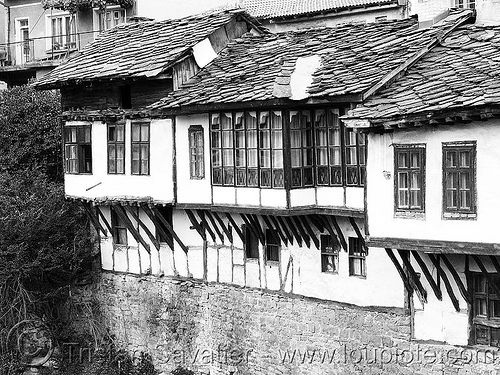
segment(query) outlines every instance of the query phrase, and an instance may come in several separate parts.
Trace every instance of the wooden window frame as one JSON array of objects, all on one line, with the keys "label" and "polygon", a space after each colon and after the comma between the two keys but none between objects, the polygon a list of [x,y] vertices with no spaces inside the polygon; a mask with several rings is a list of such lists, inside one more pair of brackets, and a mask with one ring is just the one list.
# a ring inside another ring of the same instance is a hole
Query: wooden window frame
[{"label": "wooden window frame", "polygon": [[[330,235],[326,235],[322,234],[320,237],[321,264],[321,272],[331,274],[339,274],[339,260],[340,246],[334,243]],[[328,270],[328,258],[332,258],[333,270]]]},{"label": "wooden window frame", "polygon": [[246,260],[258,260],[260,255],[260,246],[259,239],[247,225],[243,225],[242,228],[245,237],[244,246],[244,252]]},{"label": "wooden window frame", "polygon": [[[426,144],[394,144],[394,208],[396,213],[425,213],[426,165]],[[417,191],[420,193],[417,205],[411,205],[411,197],[412,191]],[[418,154],[420,165],[416,167],[411,167],[411,155]],[[400,185],[400,173],[404,173],[408,175],[407,182],[407,186],[402,188]],[[408,205],[402,205],[400,201],[400,191],[406,192],[407,196]],[[398,157],[402,154],[406,154],[408,165],[404,166],[399,165],[400,158]],[[417,175],[417,180],[420,187],[418,188],[412,188],[411,185],[412,177]]]},{"label": "wooden window frame", "polygon": [[[353,276],[362,278],[366,278],[367,273],[366,270],[366,263],[367,249],[363,245],[362,241],[357,237],[349,237],[348,242],[349,271],[349,276]],[[361,272],[356,274],[354,264],[355,260],[359,260],[360,264]]]},{"label": "wooden window frame", "polygon": [[65,173],[70,174],[92,174],[93,165],[92,150],[92,128],[91,124],[86,124],[84,125],[68,125],[64,127],[64,141]]},{"label": "wooden window frame", "polygon": [[[500,299],[489,286],[489,281],[484,274],[476,272],[471,272],[472,286],[472,297],[473,301],[471,309],[472,321],[472,329],[471,331],[473,344],[480,344],[498,347],[500,347],[500,317],[496,317],[492,316],[493,301],[495,301],[500,304]],[[478,313],[478,305],[479,301],[484,301],[484,306],[486,314],[482,314]],[[478,280],[481,279],[484,284],[484,291],[478,291]],[[495,330],[498,338],[495,343],[492,339],[492,331]],[[478,337],[481,330],[484,331],[483,337]],[[491,277],[494,277],[493,273]]]},{"label": "wooden window frame", "polygon": [[[205,178],[205,160],[204,149],[205,151],[204,142],[205,144],[204,135],[204,128],[200,125],[191,125],[188,130],[189,146],[190,179],[200,180]],[[198,143],[200,137],[201,139],[201,147]]]},{"label": "wooden window frame", "polygon": [[[132,122],[131,125],[131,175],[150,175],[150,152],[151,150],[150,145],[151,131],[150,122]],[[147,160],[146,168],[143,168],[143,163],[142,152],[141,152],[143,148],[147,148]],[[144,126],[148,128],[147,140],[142,139],[142,127]],[[134,140],[134,128],[138,126],[139,128],[139,140]],[[138,159],[134,159],[134,146],[139,147]],[[134,161],[137,161],[138,165],[138,170],[134,170]]]},{"label": "wooden window frame", "polygon": [[[121,220],[119,216],[114,209],[113,206],[110,206],[111,218],[111,223],[113,234],[112,232],[113,240],[114,244],[118,246],[128,246],[128,231],[127,226],[123,223],[121,223]],[[120,241],[121,235],[120,237],[120,233],[124,233],[125,239],[124,243]]]},{"label": "wooden window frame", "polygon": [[[107,126],[107,155],[108,159],[107,172],[109,174],[125,174],[125,157],[126,153],[125,140],[126,137],[125,132],[125,123],[108,123]],[[121,163],[122,170],[120,173],[118,168],[119,164],[119,146],[121,146],[123,151],[120,153],[122,162]],[[123,139],[119,140],[117,136],[117,128],[121,128],[121,134],[123,135]],[[111,133],[111,128],[115,128],[115,136],[112,140]]]},{"label": "wooden window frame", "polygon": [[[477,168],[476,163],[476,141],[465,141],[463,142],[443,142],[442,145],[442,190],[442,201],[443,219],[476,219],[477,215],[477,195],[476,172]],[[447,152],[454,152],[456,155],[456,162],[460,163],[460,153],[466,152],[469,153],[469,166],[447,166]],[[449,207],[447,203],[447,194],[449,190],[456,191],[456,207]],[[461,189],[460,178],[461,174],[469,174],[468,181],[470,185],[470,189]],[[463,203],[462,191],[470,192],[470,208],[460,207]],[[455,187],[449,188],[448,186],[449,176],[451,175]]]},{"label": "wooden window frame", "polygon": [[[211,161],[211,183],[215,186],[275,188],[281,189],[285,187],[285,177],[283,135],[284,130],[283,117],[283,111],[279,110],[275,111],[252,111],[218,112],[210,114],[210,139]],[[280,132],[281,145],[273,144],[273,135],[277,136]],[[224,124],[222,120],[223,115],[231,120],[231,125],[224,128]],[[279,126],[272,122],[273,116],[281,118]],[[276,166],[279,153],[281,153],[281,167]],[[250,129],[249,125],[249,117],[253,118],[255,122]],[[244,132],[244,138],[236,138]],[[256,159],[256,163],[250,164],[250,160]],[[263,177],[267,172],[266,179],[269,183],[265,182]],[[237,163],[244,159],[244,164]],[[264,166],[265,159],[269,162]],[[250,137],[250,131],[255,135]],[[279,111],[279,116],[275,114]],[[265,122],[261,121],[265,117]]]},{"label": "wooden window frame", "polygon": [[280,262],[280,254],[281,246],[280,239],[278,233],[274,230],[267,228],[265,231],[265,258],[266,262]]}]

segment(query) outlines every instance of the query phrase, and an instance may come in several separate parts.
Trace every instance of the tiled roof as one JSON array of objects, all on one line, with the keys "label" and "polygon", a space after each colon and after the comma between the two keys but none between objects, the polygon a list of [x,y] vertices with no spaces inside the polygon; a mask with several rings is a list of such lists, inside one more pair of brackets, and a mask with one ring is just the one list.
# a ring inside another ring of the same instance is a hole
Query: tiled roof
[{"label": "tiled roof", "polygon": [[472,25],[467,25],[456,30],[416,64],[408,70],[407,74],[393,83],[390,87],[383,90],[349,113],[349,117],[357,118],[381,120],[410,118],[419,115],[430,115],[457,109],[475,108],[488,105],[500,105],[500,26],[492,27],[484,27]]},{"label": "tiled roof", "polygon": [[83,48],[81,52],[72,58],[66,63],[58,67],[37,82],[36,86],[50,86],[59,85],[65,82],[128,77],[147,77],[154,76],[162,72],[193,46],[204,39],[221,26],[228,23],[236,14],[244,11],[237,11],[209,12],[180,19],[131,23],[120,25],[104,32],[97,37],[95,41]]},{"label": "tiled roof", "polygon": [[361,7],[374,5],[397,4],[397,0],[285,0],[243,0],[239,3],[253,16],[257,18],[266,19],[284,17],[290,17],[304,15],[334,11],[341,9]]},{"label": "tiled roof", "polygon": [[344,25],[333,28],[325,28],[283,33],[253,36],[247,35],[231,43],[213,62],[203,69],[180,89],[149,107],[159,109],[164,109],[190,105],[201,105],[219,103],[233,103],[249,101],[260,101],[281,98],[291,98],[290,83],[298,58],[318,56],[320,62],[319,67],[312,74],[312,81],[306,88],[306,97],[330,97],[363,93],[381,80],[385,76],[420,51],[459,18],[470,13],[457,12],[444,21],[442,26],[424,30],[419,30],[415,19],[368,24]]}]

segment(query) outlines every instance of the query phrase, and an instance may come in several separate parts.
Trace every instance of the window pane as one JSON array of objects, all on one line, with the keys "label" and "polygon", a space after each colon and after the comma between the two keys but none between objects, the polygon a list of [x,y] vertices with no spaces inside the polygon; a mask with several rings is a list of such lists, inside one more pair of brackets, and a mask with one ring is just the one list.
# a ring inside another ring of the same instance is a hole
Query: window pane
[{"label": "window pane", "polygon": [[470,167],[470,151],[462,151],[459,153],[460,161],[460,167]]},{"label": "window pane", "polygon": [[256,149],[250,149],[252,150],[248,150],[248,167],[256,167],[258,166],[258,162],[257,151]]},{"label": "window pane", "polygon": [[132,124],[132,140],[133,142],[137,142],[140,141],[140,128],[139,124]]},{"label": "window pane", "polygon": [[271,139],[272,143],[272,148],[277,149],[281,149],[283,146],[283,140],[282,131],[272,131],[272,135]]},{"label": "window pane", "polygon": [[420,154],[415,152],[412,152],[411,155],[411,160],[410,167],[413,168],[419,168],[420,166]]},{"label": "window pane", "polygon": [[223,130],[229,130],[233,128],[232,119],[232,114],[230,113],[222,113],[221,116],[221,125]]},{"label": "window pane", "polygon": [[281,150],[273,150],[272,152],[273,158],[272,160],[273,168],[283,168],[283,151]]},{"label": "window pane", "polygon": [[446,151],[446,166],[449,167],[455,167],[457,166],[456,157],[456,152],[454,151]]},{"label": "window pane", "polygon": [[215,148],[221,148],[221,139],[220,134],[217,130],[217,132],[213,132],[211,133],[212,137],[212,147]]},{"label": "window pane", "polygon": [[221,166],[221,151],[219,150],[212,150],[212,165],[213,167],[217,167]]},{"label": "window pane", "polygon": [[270,151],[268,150],[261,150],[260,153],[260,166],[264,168],[268,168],[271,166],[270,159]]},{"label": "window pane", "polygon": [[404,168],[408,167],[408,154],[405,152],[398,152],[398,162],[397,167],[400,168]]}]

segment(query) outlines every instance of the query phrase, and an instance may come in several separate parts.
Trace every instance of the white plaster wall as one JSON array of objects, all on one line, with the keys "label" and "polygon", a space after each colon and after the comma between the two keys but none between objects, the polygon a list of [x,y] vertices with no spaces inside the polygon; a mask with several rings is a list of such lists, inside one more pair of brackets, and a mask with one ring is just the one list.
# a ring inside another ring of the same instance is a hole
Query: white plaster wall
[{"label": "white plaster wall", "polygon": [[316,187],[317,200],[317,204],[322,207],[329,206],[336,206],[341,207],[345,205],[344,198],[344,187]]},{"label": "white plaster wall", "polygon": [[[450,298],[442,281],[441,280],[442,301],[438,301],[432,289],[423,275],[420,279],[427,292],[428,303],[423,305],[418,300],[416,296],[414,298],[416,308],[415,315],[415,338],[423,340],[433,340],[442,341],[454,345],[468,345],[468,317],[469,313],[467,304],[461,295],[456,284],[452,276],[445,265],[441,263],[451,283],[453,291],[459,302],[460,312],[456,311]],[[447,257],[457,271],[464,285],[467,285],[465,274],[465,257],[460,255],[447,255]],[[422,256],[434,279],[438,279],[436,269],[426,256]],[[417,263],[412,260],[413,266],[418,273],[420,268]]]},{"label": "white plaster wall", "polygon": [[[500,243],[500,233],[497,229],[497,221],[500,204],[496,187],[500,185],[500,149],[497,141],[500,136],[499,120],[491,120],[487,122],[474,122],[468,125],[439,126],[434,128],[426,127],[407,130],[399,130],[394,133],[382,135],[370,134],[369,138],[367,187],[368,212],[370,237],[385,237],[494,243]],[[477,175],[477,220],[442,220],[442,143],[452,141],[477,141],[476,155]],[[394,173],[393,144],[426,143],[426,184],[425,219],[394,218]],[[391,173],[389,179],[384,178],[384,171]]]},{"label": "white plaster wall", "polygon": [[477,13],[476,24],[491,25],[500,25],[500,0],[476,0],[476,9]]},{"label": "white plaster wall", "polygon": [[438,16],[453,6],[453,0],[410,0],[409,13],[411,15],[418,15],[419,22],[431,20],[435,17]]},{"label": "white plaster wall", "polygon": [[[176,116],[176,142],[177,176],[177,199],[179,203],[194,203],[209,204],[211,203],[210,150],[210,142],[209,119],[208,114],[199,114],[188,116]],[[202,179],[190,179],[189,149],[189,139],[188,130],[191,125],[202,125],[204,133],[204,157],[205,177]]]},{"label": "white plaster wall", "polygon": [[[152,197],[155,201],[164,202],[173,202],[173,175],[172,162],[173,158],[172,145],[172,133],[171,120],[167,119],[151,120],[150,131],[150,175],[140,176],[131,174],[131,121],[127,119],[125,133],[125,175],[107,174],[107,128],[106,123],[99,121],[92,122],[92,174],[65,174],[65,193],[70,196],[88,199],[111,197],[128,197],[137,198]],[[88,124],[74,121],[67,121],[65,126],[73,125]]]}]

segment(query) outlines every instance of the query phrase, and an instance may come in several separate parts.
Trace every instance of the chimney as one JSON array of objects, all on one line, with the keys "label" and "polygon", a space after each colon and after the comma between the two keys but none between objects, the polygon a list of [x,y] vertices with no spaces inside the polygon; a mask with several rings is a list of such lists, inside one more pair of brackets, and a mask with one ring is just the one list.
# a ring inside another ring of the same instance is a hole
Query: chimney
[{"label": "chimney", "polygon": [[500,0],[477,0],[475,5],[477,12],[476,24],[481,25],[500,25]]}]

